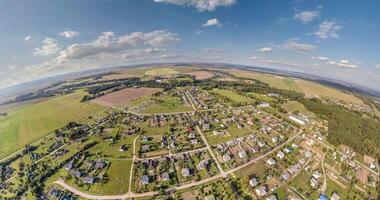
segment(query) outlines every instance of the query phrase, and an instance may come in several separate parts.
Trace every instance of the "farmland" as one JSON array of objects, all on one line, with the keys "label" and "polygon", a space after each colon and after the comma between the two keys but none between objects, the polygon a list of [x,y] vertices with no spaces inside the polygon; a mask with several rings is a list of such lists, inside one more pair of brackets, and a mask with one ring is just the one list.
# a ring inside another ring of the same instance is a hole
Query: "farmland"
[{"label": "farmland", "polygon": [[58,96],[54,98],[28,106],[12,112],[5,118],[0,119],[0,132],[1,138],[0,153],[0,157],[3,157],[44,136],[45,136],[56,129],[63,126],[67,123],[74,120],[79,120],[88,116],[105,110],[105,107],[91,103],[81,103],[80,101],[85,93],[83,91],[63,96]]},{"label": "farmland", "polygon": [[227,98],[232,101],[236,103],[242,103],[242,104],[246,103],[250,103],[254,102],[254,100],[247,97],[239,94],[233,91],[229,90],[217,89],[212,90],[212,92],[216,92],[215,93]]},{"label": "farmland", "polygon": [[125,105],[131,101],[147,95],[153,94],[154,93],[160,91],[160,89],[154,88],[127,88],[122,90],[105,95],[92,100],[92,102],[105,106],[113,107],[114,106],[121,106]]},{"label": "farmland", "polygon": [[187,73],[187,74],[194,76],[195,76],[196,79],[201,80],[209,78],[213,77],[212,76],[212,74],[206,71],[195,71]]},{"label": "farmland", "polygon": [[167,68],[163,67],[165,68],[160,68],[150,69],[146,71],[145,70],[145,75],[150,76],[157,76],[168,75],[180,73],[175,70],[171,68]]}]

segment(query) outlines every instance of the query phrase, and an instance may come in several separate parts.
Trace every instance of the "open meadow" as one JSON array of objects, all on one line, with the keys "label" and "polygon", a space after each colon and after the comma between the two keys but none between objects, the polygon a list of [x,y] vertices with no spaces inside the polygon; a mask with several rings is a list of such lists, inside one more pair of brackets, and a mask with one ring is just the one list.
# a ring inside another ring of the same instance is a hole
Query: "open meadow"
[{"label": "open meadow", "polygon": [[23,107],[15,111],[10,112],[6,118],[0,119],[0,134],[1,138],[0,143],[0,158],[4,157],[9,154],[14,152],[28,144],[29,144],[47,135],[56,129],[61,127],[72,121],[76,121],[87,117],[91,115],[105,110],[105,107],[92,103],[82,103],[80,102],[85,93],[83,92],[77,92],[75,93],[56,97],[29,106]]}]

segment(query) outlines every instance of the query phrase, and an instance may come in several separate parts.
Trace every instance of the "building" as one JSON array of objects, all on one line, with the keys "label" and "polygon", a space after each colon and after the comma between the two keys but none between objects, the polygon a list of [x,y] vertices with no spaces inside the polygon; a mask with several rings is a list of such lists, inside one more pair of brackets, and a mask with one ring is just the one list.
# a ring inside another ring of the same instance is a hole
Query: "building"
[{"label": "building", "polygon": [[227,161],[231,160],[231,156],[227,153],[228,154],[224,154],[223,157],[223,161],[227,162]]},{"label": "building", "polygon": [[317,180],[315,178],[311,178],[310,181],[310,186],[315,189],[317,188],[319,184]]},{"label": "building", "polygon": [[267,194],[268,190],[266,186],[259,186],[261,187],[257,187],[255,190],[255,193],[260,197],[261,197]]},{"label": "building", "polygon": [[241,152],[240,150],[238,154],[239,158],[244,158],[248,155],[247,154],[243,149]]},{"label": "building", "polygon": [[86,178],[85,176],[82,180],[84,183],[89,184],[93,184],[95,181],[96,180],[92,177],[88,176]]},{"label": "building", "polygon": [[181,171],[182,176],[185,177],[189,176],[190,174],[190,172],[188,168],[183,168]]},{"label": "building", "polygon": [[280,176],[281,180],[286,181],[290,179],[290,174],[286,171],[284,171]]},{"label": "building", "polygon": [[143,186],[144,185],[149,184],[149,177],[147,175],[143,175],[141,178],[141,182]]},{"label": "building", "polygon": [[267,160],[267,164],[271,166],[276,164],[276,161],[272,158],[270,158]]},{"label": "building", "polygon": [[257,186],[258,184],[258,182],[256,178],[254,177],[255,178],[251,178],[249,181],[250,186],[253,187]]},{"label": "building", "polygon": [[340,200],[340,197],[337,192],[333,192],[330,198],[330,200]]},{"label": "building", "polygon": [[305,125],[307,121],[305,119],[295,115],[291,114],[290,116],[289,114],[289,119],[301,125]]},{"label": "building", "polygon": [[279,151],[276,155],[276,157],[280,159],[280,160],[284,158],[285,154],[281,151]]},{"label": "building", "polygon": [[265,199],[268,200],[277,200],[277,197],[276,196],[272,194],[272,195],[269,196]]},{"label": "building", "polygon": [[270,107],[270,104],[266,102],[261,102],[258,106],[258,107],[263,108]]},{"label": "building", "polygon": [[167,181],[171,178],[169,178],[169,174],[166,172],[165,172],[161,174],[161,180],[163,181]]}]

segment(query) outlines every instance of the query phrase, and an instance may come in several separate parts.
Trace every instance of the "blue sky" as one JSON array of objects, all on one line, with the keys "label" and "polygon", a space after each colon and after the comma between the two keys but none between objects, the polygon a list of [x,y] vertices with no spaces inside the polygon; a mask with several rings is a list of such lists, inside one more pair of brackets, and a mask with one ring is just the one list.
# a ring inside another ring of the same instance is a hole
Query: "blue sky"
[{"label": "blue sky", "polygon": [[347,81],[380,90],[380,46],[380,14],[378,10],[379,2],[375,0],[362,2],[350,0],[319,1],[303,0],[256,0],[103,0],[69,0],[65,1],[53,0],[2,0],[0,6],[0,88],[43,77],[98,67],[157,62],[221,62],[270,67],[320,75]]}]

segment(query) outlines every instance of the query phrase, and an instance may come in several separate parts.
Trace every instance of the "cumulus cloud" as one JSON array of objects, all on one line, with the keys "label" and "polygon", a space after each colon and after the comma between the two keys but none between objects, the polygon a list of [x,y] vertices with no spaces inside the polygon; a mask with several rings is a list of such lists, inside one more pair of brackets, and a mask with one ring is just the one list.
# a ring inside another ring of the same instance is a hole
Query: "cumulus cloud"
[{"label": "cumulus cloud", "polygon": [[319,10],[315,10],[311,11],[299,11],[295,13],[294,18],[295,19],[300,21],[305,24],[310,22],[319,17],[320,15],[320,14]]},{"label": "cumulus cloud", "polygon": [[380,64],[376,64],[375,67],[375,68],[380,69]]},{"label": "cumulus cloud", "polygon": [[309,44],[296,42],[295,40],[290,40],[288,41],[283,45],[285,48],[294,50],[300,52],[310,52],[315,50],[316,48],[316,46]]},{"label": "cumulus cloud", "polygon": [[60,48],[56,40],[52,38],[46,37],[42,42],[41,40],[42,45],[43,46],[39,48],[35,48],[35,51],[33,53],[34,55],[45,56],[51,55],[54,54],[60,50]]},{"label": "cumulus cloud", "polygon": [[163,3],[169,3],[177,5],[185,6],[189,6],[194,7],[199,11],[201,12],[206,11],[214,11],[217,7],[224,6],[230,6],[236,3],[236,0],[154,0],[154,2]]},{"label": "cumulus cloud", "polygon": [[30,36],[26,36],[24,39],[25,42],[27,42],[31,40],[33,38]]},{"label": "cumulus cloud", "polygon": [[334,20],[330,21],[326,20],[319,25],[319,29],[313,34],[322,39],[335,38],[339,38],[339,36],[338,32],[341,28],[341,26]]},{"label": "cumulus cloud", "polygon": [[61,51],[57,59],[60,63],[73,59],[80,59],[93,56],[100,54],[107,54],[113,53],[120,52],[128,48],[135,48],[145,46],[149,46],[156,47],[165,45],[181,41],[177,34],[170,32],[166,30],[157,30],[159,31],[148,32],[150,33],[136,32],[120,36],[118,36],[113,32],[104,32],[95,40],[91,42],[87,43],[76,43],[71,45],[65,49]]},{"label": "cumulus cloud", "polygon": [[218,19],[214,18],[215,19],[210,19],[205,23],[201,26],[205,27],[214,26],[219,28],[223,26],[224,25],[220,22],[219,21]]},{"label": "cumulus cloud", "polygon": [[67,31],[60,32],[59,35],[60,35],[67,38],[72,38],[79,35],[80,33],[75,31],[69,30],[65,30]]},{"label": "cumulus cloud", "polygon": [[261,52],[268,53],[272,52],[272,48],[270,47],[265,47],[261,48],[257,51]]},{"label": "cumulus cloud", "polygon": [[359,67],[358,64],[350,62],[350,61],[346,59],[342,59],[339,61],[329,61],[327,62],[328,64],[340,67],[349,68],[357,68]]}]

